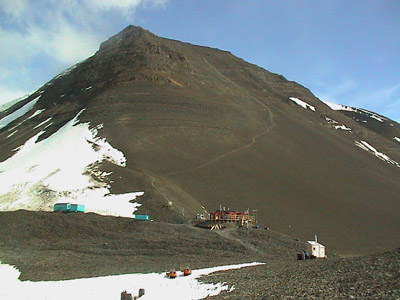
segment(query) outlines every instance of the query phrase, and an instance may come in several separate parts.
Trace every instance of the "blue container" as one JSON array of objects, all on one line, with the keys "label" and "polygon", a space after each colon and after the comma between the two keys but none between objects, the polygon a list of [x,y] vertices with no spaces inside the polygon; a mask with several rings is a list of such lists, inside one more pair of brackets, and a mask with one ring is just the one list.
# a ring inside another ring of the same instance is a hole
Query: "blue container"
[{"label": "blue container", "polygon": [[149,217],[149,215],[143,215],[137,214],[133,214],[133,218],[137,220],[147,220],[151,219]]},{"label": "blue container", "polygon": [[84,212],[84,205],[80,204],[62,203],[57,203],[55,204],[54,205],[54,212]]}]

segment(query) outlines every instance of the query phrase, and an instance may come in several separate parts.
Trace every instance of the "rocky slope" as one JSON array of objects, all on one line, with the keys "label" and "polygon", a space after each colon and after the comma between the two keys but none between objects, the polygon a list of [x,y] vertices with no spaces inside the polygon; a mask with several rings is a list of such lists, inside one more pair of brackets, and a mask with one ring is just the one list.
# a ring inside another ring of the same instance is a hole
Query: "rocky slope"
[{"label": "rocky slope", "polygon": [[[149,213],[155,221],[182,222],[182,215],[193,217],[196,213],[215,210],[221,205],[239,210],[257,209],[260,224],[280,232],[306,240],[312,238],[316,232],[334,252],[347,255],[377,252],[397,247],[400,242],[400,205],[398,197],[400,193],[400,149],[398,141],[389,138],[328,107],[303,86],[248,63],[226,51],[198,46],[158,37],[140,27],[130,26],[101,45],[96,54],[53,79],[27,98],[0,114],[0,118],[5,118],[20,108],[36,99],[32,110],[17,118],[0,129],[0,159],[3,163],[14,154],[16,149],[37,135],[33,144],[39,144],[60,133],[62,126],[69,124],[70,128],[84,123],[124,155],[126,161],[116,165],[106,154],[103,159],[84,169],[93,184],[85,189],[96,190],[108,186],[111,194],[143,191],[144,195],[134,201],[141,203],[138,213]],[[77,187],[72,190],[55,190],[45,182],[59,171],[53,170],[34,185],[42,188],[25,192],[11,190],[0,196],[0,204],[7,202],[8,207],[42,210],[51,210],[52,204],[60,199],[79,202]],[[48,200],[28,206],[19,205],[22,194]],[[55,160],[74,161],[79,160],[80,153],[71,149]],[[94,136],[86,139],[95,148],[100,146]],[[398,130],[398,124],[385,120],[394,130]],[[28,173],[38,167],[27,164]],[[172,210],[165,210],[168,202],[172,203]],[[15,189],[24,189],[23,181]],[[1,171],[5,177],[8,171],[5,167]],[[68,123],[75,118],[77,124]]]}]

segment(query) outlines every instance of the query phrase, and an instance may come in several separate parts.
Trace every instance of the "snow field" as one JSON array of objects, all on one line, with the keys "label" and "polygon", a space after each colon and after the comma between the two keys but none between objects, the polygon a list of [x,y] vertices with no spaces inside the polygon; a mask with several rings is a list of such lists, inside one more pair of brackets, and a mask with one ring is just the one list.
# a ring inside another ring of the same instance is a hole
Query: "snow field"
[{"label": "snow field", "polygon": [[0,289],[0,299],[14,299],[17,292],[19,300],[51,300],[92,299],[101,300],[120,299],[121,292],[125,290],[133,296],[138,295],[139,288],[145,289],[145,295],[140,298],[144,300],[161,299],[173,299],[180,300],[200,299],[210,296],[216,295],[225,290],[232,291],[233,287],[230,288],[223,283],[213,284],[200,283],[197,279],[200,277],[214,272],[258,265],[262,263],[250,263],[224,266],[195,270],[192,271],[192,275],[184,277],[181,273],[176,279],[168,279],[164,273],[134,274],[130,274],[58,281],[44,281],[38,282],[24,281],[22,282],[18,280],[20,273],[15,267],[0,263],[0,276],[3,288]]},{"label": "snow field", "polygon": [[[71,202],[85,205],[85,211],[118,216],[130,217],[140,204],[130,202],[144,192],[135,192],[118,195],[111,195],[107,181],[107,174],[102,173],[99,168],[102,161],[107,160],[123,168],[127,164],[123,153],[113,147],[104,139],[97,136],[102,124],[89,130],[89,123],[78,123],[78,118],[82,111],[70,121],[48,138],[38,142],[39,137],[44,133],[45,129],[28,140],[21,147],[14,149],[16,153],[8,159],[0,163],[0,210],[15,210],[19,209],[38,210],[51,210],[55,202]],[[47,120],[38,125],[43,125]]]},{"label": "snow field", "polygon": [[303,101],[298,98],[294,97],[292,97],[288,98],[297,104],[305,109],[309,109],[313,111],[315,111],[315,107],[310,105],[307,103]]},{"label": "snow field", "polygon": [[340,110],[351,111],[356,112],[356,110],[350,107],[326,101],[322,101],[327,105],[333,110]]}]

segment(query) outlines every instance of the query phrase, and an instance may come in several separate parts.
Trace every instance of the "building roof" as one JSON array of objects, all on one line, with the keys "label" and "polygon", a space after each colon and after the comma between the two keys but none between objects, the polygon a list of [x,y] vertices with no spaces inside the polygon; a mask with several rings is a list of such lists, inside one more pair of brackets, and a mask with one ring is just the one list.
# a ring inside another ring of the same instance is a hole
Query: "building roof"
[{"label": "building roof", "polygon": [[321,244],[315,241],[307,241],[307,243],[312,244],[310,245],[321,247],[326,247]]}]

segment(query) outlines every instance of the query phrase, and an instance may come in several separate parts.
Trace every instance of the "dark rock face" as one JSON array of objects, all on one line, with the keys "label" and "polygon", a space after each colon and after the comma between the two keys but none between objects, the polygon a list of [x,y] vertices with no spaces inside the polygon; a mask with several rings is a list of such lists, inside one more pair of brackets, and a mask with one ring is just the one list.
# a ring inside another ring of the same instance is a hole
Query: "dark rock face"
[{"label": "dark rock face", "polygon": [[[111,172],[112,192],[119,193],[134,190],[143,190],[145,194],[140,212],[148,212],[158,221],[181,222],[178,212],[191,217],[205,208],[210,212],[222,205],[240,210],[258,209],[259,222],[278,231],[307,240],[318,233],[323,243],[338,253],[347,254],[369,253],[396,247],[400,242],[399,176],[400,169],[355,146],[355,141],[365,140],[400,163],[400,143],[384,137],[338,112],[331,110],[303,86],[244,61],[227,52],[158,37],[140,27],[130,26],[102,44],[97,53],[46,84],[27,100],[43,93],[35,107],[47,109],[37,120],[38,123],[52,115],[54,123],[46,132],[43,138],[51,135],[83,109],[80,122],[90,122],[92,127],[103,122],[104,128],[98,132],[127,157],[127,167],[103,166]],[[12,150],[39,131],[32,122],[26,121],[25,133],[8,138],[5,128],[0,131],[1,147],[0,160],[12,156]],[[332,119],[351,128],[351,132],[333,128],[326,118]],[[314,107],[315,111],[301,107],[289,98],[296,97]],[[176,214],[164,214],[167,202],[172,201]],[[0,116],[15,110],[16,105]]]}]

